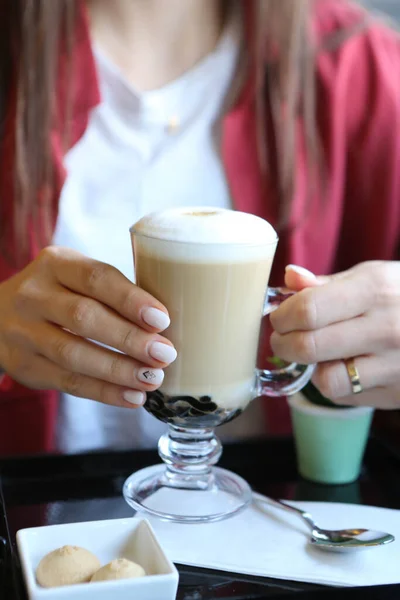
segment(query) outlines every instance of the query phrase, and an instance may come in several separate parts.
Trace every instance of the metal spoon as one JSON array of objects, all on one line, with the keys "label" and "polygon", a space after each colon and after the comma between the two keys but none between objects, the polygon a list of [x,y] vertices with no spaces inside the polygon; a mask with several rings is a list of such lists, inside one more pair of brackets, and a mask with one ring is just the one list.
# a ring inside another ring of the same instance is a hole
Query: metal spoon
[{"label": "metal spoon", "polygon": [[349,552],[388,544],[394,541],[395,537],[388,533],[364,529],[325,530],[319,527],[314,520],[311,514],[281,501],[257,494],[252,495],[257,500],[267,502],[277,507],[293,513],[302,518],[305,523],[310,527],[312,531],[311,544],[323,550],[335,552]]}]

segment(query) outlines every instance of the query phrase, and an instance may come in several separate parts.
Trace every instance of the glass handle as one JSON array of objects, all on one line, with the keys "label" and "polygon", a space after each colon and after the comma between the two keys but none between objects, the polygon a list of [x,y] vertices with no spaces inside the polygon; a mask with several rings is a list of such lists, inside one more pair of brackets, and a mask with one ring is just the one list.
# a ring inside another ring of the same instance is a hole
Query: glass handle
[{"label": "glass handle", "polygon": [[[288,363],[276,357],[268,357],[268,364],[271,365],[271,369],[257,369],[257,396],[266,396],[275,397],[292,395],[300,391],[310,380],[315,369],[316,365],[304,365],[296,363]],[[264,317],[270,314],[280,306],[283,301],[297,293],[288,291],[282,288],[269,288],[264,307]]]}]

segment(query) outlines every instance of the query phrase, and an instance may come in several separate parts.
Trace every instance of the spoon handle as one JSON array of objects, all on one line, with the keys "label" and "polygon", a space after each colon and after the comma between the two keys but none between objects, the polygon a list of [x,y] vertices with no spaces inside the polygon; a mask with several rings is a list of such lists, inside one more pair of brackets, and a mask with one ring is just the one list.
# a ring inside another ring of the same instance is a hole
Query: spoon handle
[{"label": "spoon handle", "polygon": [[285,502],[255,493],[252,494],[255,500],[266,502],[278,508],[283,509],[289,512],[293,513],[302,518],[305,523],[313,530],[318,530],[319,528],[312,517],[310,513],[297,508]]}]

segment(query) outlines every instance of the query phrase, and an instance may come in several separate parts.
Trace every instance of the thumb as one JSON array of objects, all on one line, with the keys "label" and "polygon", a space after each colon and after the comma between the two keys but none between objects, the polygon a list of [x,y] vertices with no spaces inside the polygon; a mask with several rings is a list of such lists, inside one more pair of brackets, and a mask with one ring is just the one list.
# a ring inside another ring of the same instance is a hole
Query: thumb
[{"label": "thumb", "polygon": [[295,265],[288,265],[285,270],[285,284],[291,291],[300,291],[308,287],[314,287],[322,285],[330,281],[331,278],[327,276],[317,276],[307,269],[303,267]]}]

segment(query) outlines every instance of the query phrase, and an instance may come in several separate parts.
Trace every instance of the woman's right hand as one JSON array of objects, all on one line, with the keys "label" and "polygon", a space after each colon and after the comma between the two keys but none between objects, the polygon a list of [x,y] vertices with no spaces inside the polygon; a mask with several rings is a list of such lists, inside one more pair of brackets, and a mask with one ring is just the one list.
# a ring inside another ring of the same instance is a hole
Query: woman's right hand
[{"label": "woman's right hand", "polygon": [[[167,309],[149,294],[133,284],[116,269],[108,265],[88,258],[72,250],[58,247],[48,247],[23,270],[13,277],[0,284],[0,366],[15,380],[31,388],[44,389],[56,389],[72,395],[96,400],[111,405],[130,407],[143,405],[145,398],[144,392],[156,389],[163,381],[163,369],[176,358],[176,352],[171,343],[158,333],[167,328],[169,321]],[[117,351],[103,347],[95,342],[109,346]]]}]

